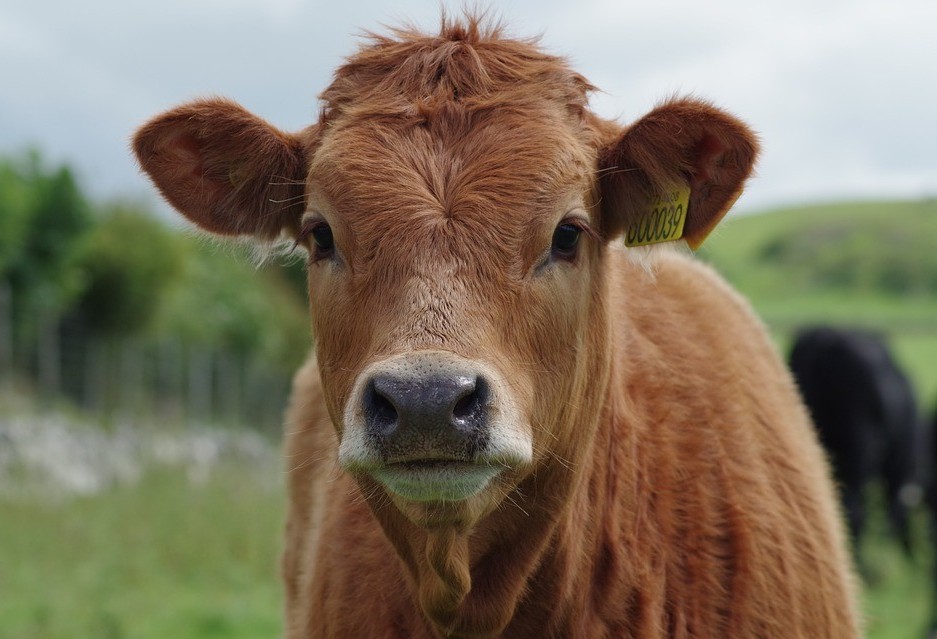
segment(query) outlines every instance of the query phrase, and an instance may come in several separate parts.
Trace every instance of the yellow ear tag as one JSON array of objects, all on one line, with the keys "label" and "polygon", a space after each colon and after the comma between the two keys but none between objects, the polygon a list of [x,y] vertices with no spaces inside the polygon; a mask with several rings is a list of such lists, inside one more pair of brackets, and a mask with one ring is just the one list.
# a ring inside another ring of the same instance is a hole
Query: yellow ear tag
[{"label": "yellow ear tag", "polygon": [[645,210],[636,216],[627,228],[625,235],[625,244],[630,247],[654,244],[679,240],[683,235],[691,189],[687,186],[678,186],[667,189],[651,198]]}]

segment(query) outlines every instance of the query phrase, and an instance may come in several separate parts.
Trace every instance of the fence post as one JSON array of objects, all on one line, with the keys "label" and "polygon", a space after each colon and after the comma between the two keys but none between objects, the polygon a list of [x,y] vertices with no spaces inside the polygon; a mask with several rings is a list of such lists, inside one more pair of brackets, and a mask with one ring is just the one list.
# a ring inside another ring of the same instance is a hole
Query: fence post
[{"label": "fence post", "polygon": [[217,375],[218,381],[218,396],[221,404],[217,420],[227,425],[241,423],[241,381],[240,358],[228,350],[219,354]]},{"label": "fence post", "polygon": [[212,387],[211,364],[210,356],[200,348],[196,346],[189,348],[189,360],[187,368],[188,377],[187,410],[189,423],[209,420],[212,404]]},{"label": "fence post", "polygon": [[43,396],[47,399],[58,397],[61,375],[61,356],[59,340],[59,324],[57,314],[47,308],[40,308],[37,336],[38,340],[38,367],[39,387]]},{"label": "fence post", "polygon": [[84,346],[85,350],[83,381],[84,388],[83,401],[85,409],[102,417],[106,415],[105,399],[107,384],[106,356],[99,337],[89,337]]},{"label": "fence post", "polygon": [[157,403],[156,411],[162,419],[167,419],[177,421],[181,419],[181,408],[185,392],[185,381],[182,376],[185,369],[180,360],[183,349],[178,338],[163,337],[158,344],[156,373],[154,389],[154,398]]},{"label": "fence post", "polygon": [[133,423],[140,419],[146,412],[141,400],[145,361],[140,343],[134,338],[125,337],[118,342],[119,353],[118,366],[119,376],[118,380],[119,388],[119,412],[127,420]]},{"label": "fence post", "polygon": [[0,391],[9,392],[12,386],[14,364],[13,359],[13,315],[11,286],[7,280],[0,280]]}]

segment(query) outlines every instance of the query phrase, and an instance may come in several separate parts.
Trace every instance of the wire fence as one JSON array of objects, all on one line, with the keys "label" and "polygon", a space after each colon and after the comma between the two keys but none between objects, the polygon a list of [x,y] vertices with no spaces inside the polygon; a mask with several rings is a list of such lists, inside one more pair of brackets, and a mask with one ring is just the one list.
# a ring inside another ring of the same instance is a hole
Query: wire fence
[{"label": "wire fence", "polygon": [[173,338],[101,337],[75,317],[63,317],[46,310],[36,309],[26,315],[26,321],[14,321],[13,295],[9,285],[0,280],[0,391],[34,397],[41,407],[67,402],[97,417],[102,421],[171,421],[177,423],[226,423],[249,426],[271,432],[279,430],[290,385],[290,374],[260,359]]}]

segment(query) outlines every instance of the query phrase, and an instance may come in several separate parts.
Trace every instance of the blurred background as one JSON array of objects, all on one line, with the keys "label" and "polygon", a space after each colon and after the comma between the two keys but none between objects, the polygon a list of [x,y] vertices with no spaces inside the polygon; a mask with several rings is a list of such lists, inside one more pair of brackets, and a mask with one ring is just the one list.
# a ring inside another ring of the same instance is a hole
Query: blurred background
[{"label": "blurred background", "polygon": [[[134,129],[159,111],[195,97],[224,94],[283,129],[299,129],[316,119],[318,94],[364,32],[410,21],[430,32],[437,28],[441,6],[457,14],[460,2],[330,3],[296,0],[165,0],[157,2],[0,0],[0,638],[272,637],[279,634],[281,597],[277,573],[285,472],[277,444],[289,379],[310,345],[302,265],[277,260],[259,264],[249,246],[208,242],[171,212],[139,173],[127,147]],[[934,540],[924,505],[937,450],[926,442],[937,399],[937,63],[937,5],[929,0],[726,3],[520,0],[491,4],[515,35],[536,36],[601,88],[591,104],[601,115],[631,122],[669,95],[691,94],[711,100],[750,122],[762,137],[763,155],[749,189],[699,253],[751,299],[786,356],[800,328],[815,325],[874,331],[909,386],[915,415],[911,447],[919,460],[901,498],[909,510],[909,537],[903,548],[887,521],[889,495],[875,471],[863,488],[868,522],[858,544],[870,638],[923,637],[935,606]]]}]

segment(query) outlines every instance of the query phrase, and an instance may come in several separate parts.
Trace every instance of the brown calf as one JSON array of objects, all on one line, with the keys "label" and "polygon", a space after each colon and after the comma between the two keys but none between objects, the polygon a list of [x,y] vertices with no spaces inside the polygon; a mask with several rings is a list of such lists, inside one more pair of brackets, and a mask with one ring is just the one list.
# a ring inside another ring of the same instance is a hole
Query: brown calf
[{"label": "brown calf", "polygon": [[[309,287],[316,352],[296,378],[287,431],[290,501],[284,561],[289,638],[558,637],[856,637],[858,630],[854,583],[827,466],[789,376],[751,309],[717,275],[674,250],[623,248],[621,236],[674,236],[684,212],[683,240],[697,246],[730,207],[752,168],[758,147],[747,126],[698,100],[671,100],[627,128],[599,118],[587,109],[588,82],[557,58],[470,20],[444,24],[438,37],[403,31],[374,39],[335,73],[318,122],[298,134],[282,133],[229,101],[204,100],[173,109],[140,129],[133,144],[141,163],[167,199],[195,223],[216,234],[292,237],[309,251]],[[666,217],[647,218],[655,195],[687,190],[688,206],[672,202]]]}]

